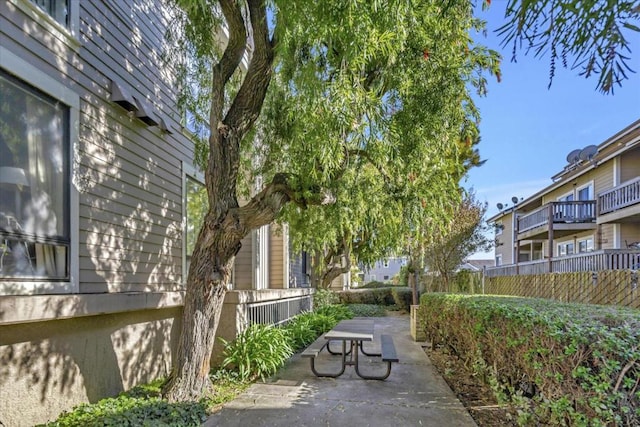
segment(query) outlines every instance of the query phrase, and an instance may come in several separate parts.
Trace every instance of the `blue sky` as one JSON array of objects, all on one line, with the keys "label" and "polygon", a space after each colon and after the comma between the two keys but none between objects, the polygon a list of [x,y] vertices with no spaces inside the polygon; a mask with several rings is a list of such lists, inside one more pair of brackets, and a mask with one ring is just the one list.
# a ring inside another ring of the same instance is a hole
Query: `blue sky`
[{"label": "blue sky", "polygon": [[[476,40],[503,54],[501,83],[490,77],[487,96],[476,99],[481,115],[481,141],[478,147],[482,158],[487,160],[483,167],[472,169],[462,186],[474,189],[478,199],[488,203],[487,217],[497,213],[496,203],[512,205],[511,197],[525,198],[552,183],[550,178],[565,167],[567,154],[572,150],[598,144],[640,118],[640,35],[634,34],[631,42],[632,56],[632,68],[637,72],[616,89],[614,95],[604,95],[596,90],[597,77],[586,79],[578,75],[579,70],[563,69],[559,63],[552,85],[548,90],[550,65],[548,57],[537,58],[518,50],[517,63],[511,62],[511,47],[500,48],[500,38],[494,31],[505,22],[504,15],[506,0],[494,0],[489,11],[479,11],[477,16],[487,21],[488,38],[477,35]],[[472,258],[493,258],[491,254],[475,254]]]}]

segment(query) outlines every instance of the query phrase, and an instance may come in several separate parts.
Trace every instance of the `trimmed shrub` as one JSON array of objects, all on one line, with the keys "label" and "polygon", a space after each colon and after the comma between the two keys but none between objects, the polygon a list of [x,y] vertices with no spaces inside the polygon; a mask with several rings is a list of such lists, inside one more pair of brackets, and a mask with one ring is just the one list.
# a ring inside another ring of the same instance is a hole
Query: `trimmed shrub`
[{"label": "trimmed shrub", "polygon": [[394,301],[399,310],[403,310],[407,312],[410,310],[410,306],[413,300],[413,293],[411,289],[406,287],[391,288],[391,293]]},{"label": "trimmed shrub", "polygon": [[391,284],[389,283],[377,281],[372,281],[358,288],[361,289],[369,289],[386,288],[391,286]]},{"label": "trimmed shrub", "polygon": [[317,289],[313,296],[314,308],[316,310],[328,305],[333,305],[339,303],[339,299],[335,292],[325,289]]},{"label": "trimmed shrub", "polygon": [[389,306],[395,303],[391,290],[392,288],[388,286],[384,288],[364,289],[351,290],[336,292],[342,304],[369,304]]},{"label": "trimmed shrub", "polygon": [[500,402],[511,404],[520,425],[560,425],[579,426],[618,425],[623,426],[640,425],[640,311],[602,306],[563,303],[538,299],[440,294],[423,294],[420,308],[425,320],[424,326],[432,345],[443,345],[460,358],[491,386]]},{"label": "trimmed shrub", "polygon": [[386,311],[384,307],[379,305],[363,304],[353,304],[346,306],[352,313],[354,317],[382,317],[386,316]]}]

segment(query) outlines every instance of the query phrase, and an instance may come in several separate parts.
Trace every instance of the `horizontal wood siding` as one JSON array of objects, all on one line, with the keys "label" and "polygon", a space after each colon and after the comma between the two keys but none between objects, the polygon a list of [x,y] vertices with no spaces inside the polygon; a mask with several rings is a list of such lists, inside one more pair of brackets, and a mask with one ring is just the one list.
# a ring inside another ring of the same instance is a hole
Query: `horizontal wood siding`
[{"label": "horizontal wood siding", "polygon": [[[80,99],[79,141],[70,141],[74,151],[73,180],[79,192],[79,218],[71,218],[72,226],[79,226],[79,272],[80,292],[113,292],[166,290],[178,288],[182,275],[182,162],[192,163],[194,145],[180,130],[178,111],[175,104],[174,82],[170,68],[160,58],[168,48],[164,40],[167,18],[163,13],[162,2],[156,0],[147,2],[85,1],[79,3],[80,18],[78,36],[81,48],[74,50],[39,23],[7,2],[0,2],[0,31],[3,47],[10,50],[22,59],[76,92]],[[110,80],[115,80],[134,96],[147,101],[156,115],[166,121],[174,134],[162,133],[158,127],[148,127],[138,119],[130,118],[125,110],[110,101]]]},{"label": "horizontal wood siding", "polygon": [[601,224],[599,233],[596,234],[595,249],[617,249],[615,245],[615,228],[614,224]]},{"label": "horizontal wood siding", "polygon": [[249,233],[242,241],[242,247],[236,256],[234,270],[234,290],[246,290],[253,289],[253,275],[252,270],[253,266],[252,259],[252,233]]},{"label": "horizontal wood siding", "polygon": [[626,245],[632,243],[636,242],[640,242],[640,223],[621,223],[620,226],[620,230],[621,240],[620,244],[621,248],[626,248]]},{"label": "horizontal wood siding", "polygon": [[285,288],[283,281],[284,271],[285,249],[284,241],[286,237],[279,226],[273,225],[270,229],[269,261],[269,287],[273,289],[280,289]]},{"label": "horizontal wood siding", "polygon": [[636,178],[640,176],[640,147],[625,153],[620,157],[620,184],[625,182]]},{"label": "horizontal wood siding", "polygon": [[502,264],[510,264],[514,262],[513,257],[512,245],[513,231],[513,214],[511,213],[504,216],[501,221],[503,229],[501,234],[496,236],[497,244],[495,251],[496,256],[498,255],[502,255]]}]

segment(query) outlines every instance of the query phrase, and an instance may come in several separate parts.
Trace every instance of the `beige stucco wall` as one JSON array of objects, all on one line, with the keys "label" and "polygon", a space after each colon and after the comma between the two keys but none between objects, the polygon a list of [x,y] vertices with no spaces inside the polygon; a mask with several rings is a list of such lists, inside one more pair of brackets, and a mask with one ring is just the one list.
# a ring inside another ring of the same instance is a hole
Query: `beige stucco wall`
[{"label": "beige stucco wall", "polygon": [[70,409],[81,402],[95,402],[105,397],[115,395],[139,383],[147,382],[167,374],[171,366],[172,354],[171,341],[175,342],[179,329],[180,307],[138,311],[5,325],[0,326],[0,424],[7,427],[20,426],[29,426],[55,419],[62,411]]}]

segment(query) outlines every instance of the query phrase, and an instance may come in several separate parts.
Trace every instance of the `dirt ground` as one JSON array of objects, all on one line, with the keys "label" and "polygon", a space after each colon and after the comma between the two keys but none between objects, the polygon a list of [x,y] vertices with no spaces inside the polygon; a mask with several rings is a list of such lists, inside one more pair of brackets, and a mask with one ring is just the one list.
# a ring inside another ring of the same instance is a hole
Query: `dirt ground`
[{"label": "dirt ground", "polygon": [[425,351],[433,364],[459,399],[467,409],[474,420],[479,427],[493,427],[518,426],[507,410],[498,404],[490,388],[482,383],[465,369],[461,361],[456,357],[440,348],[431,349],[430,346],[426,346]]}]

